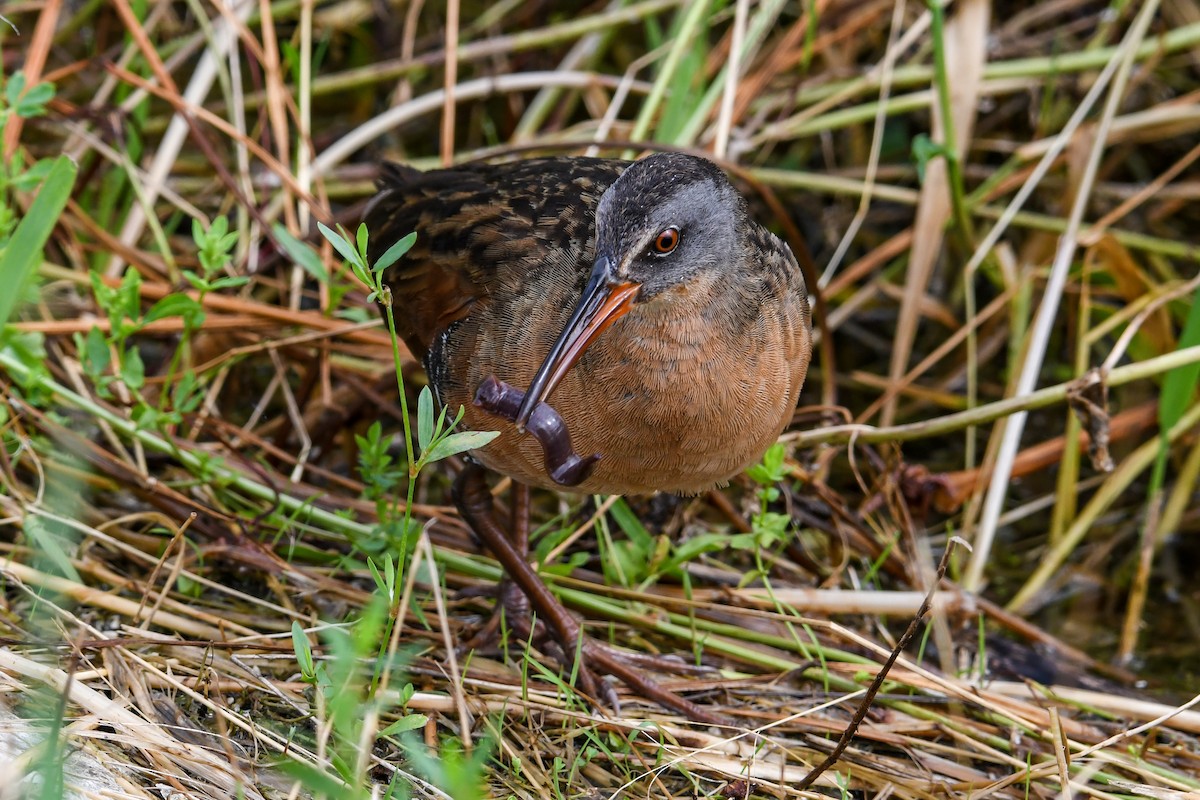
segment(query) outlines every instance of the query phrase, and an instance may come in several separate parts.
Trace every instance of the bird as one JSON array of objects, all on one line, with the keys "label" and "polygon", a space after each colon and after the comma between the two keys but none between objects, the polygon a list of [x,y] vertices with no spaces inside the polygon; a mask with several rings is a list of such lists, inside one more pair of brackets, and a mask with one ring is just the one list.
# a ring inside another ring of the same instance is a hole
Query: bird
[{"label": "bird", "polygon": [[[811,315],[803,272],[787,245],[750,217],[747,201],[714,162],[688,153],[658,152],[636,161],[575,156],[543,157],[504,163],[467,163],[426,172],[386,163],[364,215],[372,263],[397,240],[415,230],[413,248],[383,274],[395,306],[396,332],[425,367],[435,398],[453,414],[464,408],[463,428],[500,432],[459,476],[454,492],[460,511],[560,638],[563,652],[573,652],[579,627],[524,560],[523,547],[494,520],[481,466],[525,486],[599,494],[700,493],[724,484],[757,461],[791,421],[811,358]],[[652,698],[702,718],[688,701],[650,686]],[[593,662],[630,684],[638,680],[597,649]],[[571,468],[555,469],[565,450],[571,451]]]}]

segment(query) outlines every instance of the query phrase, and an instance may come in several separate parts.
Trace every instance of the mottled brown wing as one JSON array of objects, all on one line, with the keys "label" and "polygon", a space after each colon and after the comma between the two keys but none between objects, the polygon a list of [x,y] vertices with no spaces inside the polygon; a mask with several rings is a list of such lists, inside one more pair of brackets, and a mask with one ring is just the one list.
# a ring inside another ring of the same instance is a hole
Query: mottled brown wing
[{"label": "mottled brown wing", "polygon": [[624,161],[563,157],[529,160],[508,164],[474,164],[423,173],[400,165],[385,164],[379,183],[380,192],[368,207],[365,220],[370,234],[370,259],[378,259],[393,243],[414,230],[418,236],[412,250],[386,272],[385,280],[392,289],[397,331],[416,357],[424,359],[437,337],[455,322],[465,318],[497,289],[538,283],[527,274],[543,268],[548,250],[581,251],[593,235],[595,208],[604,191],[628,164]]}]

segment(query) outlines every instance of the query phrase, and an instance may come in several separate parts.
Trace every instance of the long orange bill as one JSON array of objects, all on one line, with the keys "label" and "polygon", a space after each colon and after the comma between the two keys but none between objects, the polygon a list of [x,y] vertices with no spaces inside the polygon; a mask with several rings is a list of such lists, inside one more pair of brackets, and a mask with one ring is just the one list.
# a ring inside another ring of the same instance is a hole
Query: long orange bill
[{"label": "long orange bill", "polygon": [[562,378],[578,360],[590,344],[618,319],[630,310],[633,299],[640,289],[640,284],[631,282],[613,282],[612,263],[608,257],[601,257],[595,263],[579,304],[532,380],[515,420],[518,430],[523,432],[536,405],[549,397]]}]

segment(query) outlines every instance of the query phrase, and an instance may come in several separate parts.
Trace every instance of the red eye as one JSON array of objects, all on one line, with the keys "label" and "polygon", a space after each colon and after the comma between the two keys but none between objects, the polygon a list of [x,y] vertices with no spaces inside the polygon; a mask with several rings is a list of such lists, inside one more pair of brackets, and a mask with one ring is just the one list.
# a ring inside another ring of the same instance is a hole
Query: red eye
[{"label": "red eye", "polygon": [[661,231],[657,236],[654,243],[654,248],[657,254],[663,255],[671,253],[678,246],[680,239],[680,234],[678,229],[672,226]]}]

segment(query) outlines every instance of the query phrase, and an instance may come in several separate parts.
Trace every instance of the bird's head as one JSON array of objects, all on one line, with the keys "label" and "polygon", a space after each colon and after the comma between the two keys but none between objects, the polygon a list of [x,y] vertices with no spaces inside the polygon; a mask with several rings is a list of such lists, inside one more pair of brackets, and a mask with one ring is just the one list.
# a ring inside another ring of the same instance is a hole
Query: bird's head
[{"label": "bird's head", "polygon": [[698,278],[731,269],[736,262],[735,253],[742,246],[746,217],[745,201],[715,164],[702,158],[676,153],[655,154],[630,165],[601,197],[596,216],[596,259],[579,303],[533,379],[515,421],[522,429],[537,403],[546,399],[584,352],[608,327],[639,305],[653,302],[671,290],[684,289]]}]

